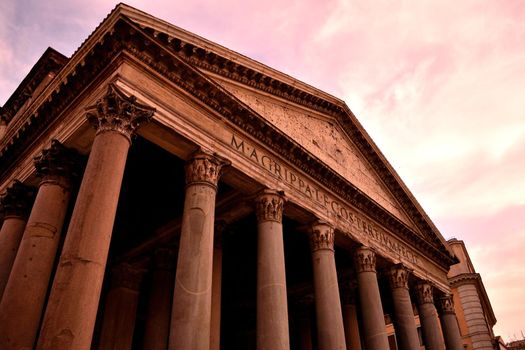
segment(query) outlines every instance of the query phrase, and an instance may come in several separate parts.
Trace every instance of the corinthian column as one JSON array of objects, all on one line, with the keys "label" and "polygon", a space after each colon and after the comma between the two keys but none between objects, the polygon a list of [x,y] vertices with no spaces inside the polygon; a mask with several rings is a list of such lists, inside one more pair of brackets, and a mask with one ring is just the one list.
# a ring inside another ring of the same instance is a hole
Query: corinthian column
[{"label": "corinthian column", "polygon": [[223,221],[217,221],[215,224],[215,233],[213,255],[212,291],[212,302],[211,321],[210,344],[210,350],[220,350],[221,313],[222,277],[222,249],[223,233],[226,227],[226,223]]},{"label": "corinthian column", "polygon": [[378,283],[376,273],[376,257],[374,252],[368,247],[359,247],[354,256],[358,285],[363,322],[363,329],[364,341],[367,349],[382,350],[389,350],[389,345],[387,335]]},{"label": "corinthian column", "polygon": [[258,350],[284,350],[290,348],[288,318],[287,297],[282,220],[284,197],[281,193],[270,190],[265,190],[256,197],[256,213],[258,225],[258,242],[257,281],[257,332],[256,337]]},{"label": "corinthian column", "polygon": [[394,310],[394,323],[397,342],[399,350],[411,350],[419,348],[419,341],[412,304],[410,297],[408,283],[409,272],[403,265],[394,265],[388,273],[389,282],[392,294]]},{"label": "corinthian column", "polygon": [[112,274],[111,287],[106,298],[103,318],[102,329],[99,342],[98,350],[132,350],[132,345],[140,288],[145,270],[135,268],[128,264],[121,264],[112,269]]},{"label": "corinthian column", "polygon": [[336,269],[334,253],[334,229],[326,223],[317,220],[312,226],[312,232],[310,239],[312,254],[312,261],[317,325],[318,343],[319,349],[326,350],[346,349],[343,323]]},{"label": "corinthian column", "polygon": [[33,348],[38,329],[55,258],[70,197],[70,178],[79,175],[80,169],[80,159],[77,153],[54,140],[49,149],[43,150],[42,154],[35,158],[35,167],[38,175],[42,178],[30,216],[0,305],[0,349],[12,349]]},{"label": "corinthian column", "polygon": [[151,289],[149,296],[143,344],[143,349],[154,350],[166,350],[168,345],[171,309],[171,302],[173,291],[174,275],[174,271],[176,255],[172,249],[165,248],[161,248],[154,252],[154,270],[152,274]]},{"label": "corinthian column", "polygon": [[0,209],[4,214],[4,220],[0,232],[0,297],[1,299],[10,275],[12,266],[14,262],[26,224],[27,216],[33,203],[34,193],[34,189],[24,185],[19,181],[15,180],[11,186],[10,185],[0,199]]},{"label": "corinthian column", "polygon": [[425,348],[427,350],[443,350],[445,347],[443,338],[438,323],[437,311],[434,305],[433,294],[433,288],[431,284],[427,282],[421,282],[416,285],[416,289],[419,313]]},{"label": "corinthian column", "polygon": [[217,186],[221,171],[226,162],[218,157],[199,151],[189,161],[186,166],[186,191],[176,274],[170,330],[169,350],[209,350],[210,337],[213,257],[214,223]]},{"label": "corinthian column", "polygon": [[452,295],[448,294],[438,299],[441,313],[440,319],[444,337],[445,342],[447,350],[462,350],[463,346],[460,332],[458,322],[456,317]]},{"label": "corinthian column", "polygon": [[361,350],[361,342],[359,330],[356,301],[356,294],[357,284],[355,281],[351,281],[347,278],[343,278],[343,286],[341,287],[343,320],[345,331],[346,346],[348,350]]},{"label": "corinthian column", "polygon": [[97,130],[74,208],[54,280],[36,349],[73,349],[77,350],[90,349],[103,279],[127,155],[133,133],[141,123],[149,121],[154,112],[152,108],[138,104],[133,96],[127,97],[113,85],[110,85],[106,95],[95,104],[87,109],[87,117]]}]

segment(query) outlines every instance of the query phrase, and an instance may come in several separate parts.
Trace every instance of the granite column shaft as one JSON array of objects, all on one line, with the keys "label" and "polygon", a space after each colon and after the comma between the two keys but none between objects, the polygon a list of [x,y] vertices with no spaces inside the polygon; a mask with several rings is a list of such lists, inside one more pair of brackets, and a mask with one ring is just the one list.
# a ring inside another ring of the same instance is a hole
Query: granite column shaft
[{"label": "granite column shaft", "polygon": [[444,341],[438,322],[438,318],[436,309],[434,305],[433,294],[433,287],[427,282],[421,282],[416,285],[416,288],[419,314],[425,347],[428,350],[443,350],[445,347]]}]

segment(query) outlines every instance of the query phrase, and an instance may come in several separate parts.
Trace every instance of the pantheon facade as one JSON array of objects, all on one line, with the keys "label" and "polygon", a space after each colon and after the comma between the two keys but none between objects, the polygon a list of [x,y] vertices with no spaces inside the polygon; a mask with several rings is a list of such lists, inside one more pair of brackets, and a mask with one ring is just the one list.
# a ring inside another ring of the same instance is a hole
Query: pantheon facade
[{"label": "pantheon facade", "polygon": [[463,348],[447,273],[458,261],[444,238],[343,101],[260,63],[126,5],[119,4],[69,58],[50,48],[44,53],[0,111],[0,183],[2,218],[0,237],[0,349],[168,349],[172,350],[245,349],[271,350],[290,349],[398,349],[459,350]]}]

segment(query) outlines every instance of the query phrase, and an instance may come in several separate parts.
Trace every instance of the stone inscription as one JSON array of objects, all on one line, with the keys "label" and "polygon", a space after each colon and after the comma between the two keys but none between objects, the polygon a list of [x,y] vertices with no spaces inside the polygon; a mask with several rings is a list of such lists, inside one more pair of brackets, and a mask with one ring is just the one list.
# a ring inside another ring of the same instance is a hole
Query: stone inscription
[{"label": "stone inscription", "polygon": [[393,253],[398,255],[411,262],[417,265],[417,255],[409,248],[393,239],[381,228],[376,226],[361,214],[352,209],[331,196],[283,164],[277,161],[263,151],[255,147],[237,135],[232,134],[229,146],[235,151],[267,171],[272,175],[295,189],[308,199],[326,210],[332,215],[338,218],[343,225],[366,236],[380,246]]}]

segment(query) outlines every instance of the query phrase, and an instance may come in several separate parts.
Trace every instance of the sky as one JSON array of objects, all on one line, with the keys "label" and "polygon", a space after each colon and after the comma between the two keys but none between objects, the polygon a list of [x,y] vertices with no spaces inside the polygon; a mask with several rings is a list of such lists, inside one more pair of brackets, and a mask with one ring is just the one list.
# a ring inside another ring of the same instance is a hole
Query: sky
[{"label": "sky", "polygon": [[[128,4],[266,64],[340,98],[346,102],[440,230],[445,238],[457,237],[465,242],[476,269],[481,274],[498,321],[494,330],[507,341],[522,337],[525,327],[525,111],[525,1],[441,0],[404,1],[400,0],[290,0],[286,1],[268,0],[197,0],[191,1],[129,0]],[[108,1],[52,0],[1,0],[0,5],[0,106],[4,103],[49,45],[69,57],[117,3]]]}]

